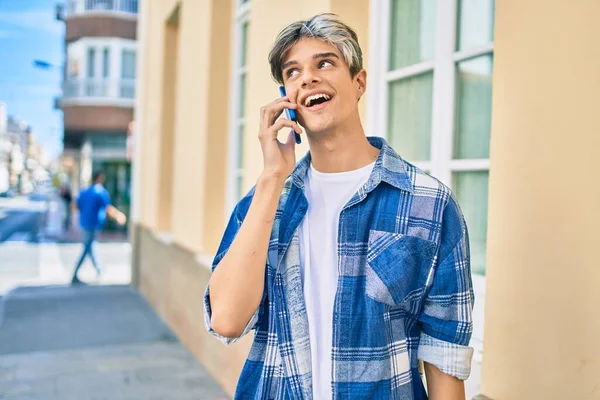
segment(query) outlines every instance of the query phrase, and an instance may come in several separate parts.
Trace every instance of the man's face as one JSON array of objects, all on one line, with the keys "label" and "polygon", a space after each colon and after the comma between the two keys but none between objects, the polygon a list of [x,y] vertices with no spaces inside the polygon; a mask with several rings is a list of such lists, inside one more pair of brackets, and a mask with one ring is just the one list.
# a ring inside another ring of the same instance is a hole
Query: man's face
[{"label": "man's face", "polygon": [[291,101],[299,105],[297,112],[300,124],[313,133],[326,133],[333,130],[354,113],[358,113],[358,100],[366,88],[366,74],[364,70],[360,71],[353,79],[350,74],[349,67],[337,49],[333,46],[320,40],[312,38],[305,38],[300,41],[289,50],[283,62],[283,77],[287,94]]}]

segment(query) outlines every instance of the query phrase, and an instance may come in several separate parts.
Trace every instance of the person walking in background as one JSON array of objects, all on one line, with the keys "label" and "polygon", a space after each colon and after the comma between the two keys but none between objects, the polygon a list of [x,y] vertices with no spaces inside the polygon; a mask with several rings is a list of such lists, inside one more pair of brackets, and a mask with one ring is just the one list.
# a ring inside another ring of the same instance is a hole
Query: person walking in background
[{"label": "person walking in background", "polygon": [[65,231],[68,231],[70,229],[72,212],[71,214],[72,200],[72,195],[71,190],[69,185],[63,184],[60,190],[60,196],[64,202],[65,210],[65,217],[63,225]]},{"label": "person walking in background", "polygon": [[93,246],[97,233],[102,227],[107,216],[121,225],[125,224],[127,219],[125,215],[111,204],[110,196],[107,190],[103,186],[105,178],[101,172],[97,172],[93,174],[92,185],[80,193],[76,204],[80,214],[80,224],[82,231],[83,252],[75,268],[71,282],[73,284],[77,284],[82,282],[76,276],[86,257],[89,256],[98,275],[100,275],[101,271],[94,254]]}]

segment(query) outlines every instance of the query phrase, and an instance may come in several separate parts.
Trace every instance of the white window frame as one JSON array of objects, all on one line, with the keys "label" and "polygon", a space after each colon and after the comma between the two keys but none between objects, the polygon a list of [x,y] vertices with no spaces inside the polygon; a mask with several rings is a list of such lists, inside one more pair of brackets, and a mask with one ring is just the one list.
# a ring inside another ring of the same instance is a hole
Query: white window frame
[{"label": "white window frame", "polygon": [[[371,0],[370,5],[370,39],[369,43],[371,56],[369,62],[370,85],[368,89],[367,125],[368,135],[387,137],[388,129],[388,85],[391,81],[414,76],[427,72],[434,71],[433,78],[431,139],[430,160],[425,162],[412,162],[420,168],[430,173],[448,186],[452,188],[452,173],[462,171],[489,171],[490,159],[453,159],[456,69],[458,62],[486,55],[493,55],[494,46],[493,42],[477,48],[464,51],[456,51],[458,4],[458,0],[444,0],[436,2],[435,52],[434,59],[388,72],[390,37],[390,19],[392,0]],[[403,149],[397,149],[400,153]]]},{"label": "white window frame", "polygon": [[243,24],[250,22],[250,1],[243,3],[242,0],[235,0],[236,5],[233,16],[234,22],[232,35],[233,39],[232,54],[232,70],[231,74],[233,83],[231,88],[230,99],[229,143],[228,178],[226,208],[225,218],[228,219],[235,206],[241,197],[241,193],[237,193],[237,180],[244,175],[244,166],[238,166],[239,153],[243,150],[238,140],[238,136],[239,128],[245,125],[245,115],[240,116],[240,96],[242,95],[241,78],[244,74],[247,78],[248,50],[248,35],[246,38],[246,62],[244,66],[240,67],[242,53],[244,50],[242,47],[242,36]]},{"label": "white window frame", "polygon": [[[117,82],[126,81],[135,86],[135,78],[131,79],[125,79],[121,77],[122,61],[123,50],[133,51],[136,55],[136,64],[137,62],[137,40],[109,37],[86,37],[78,40],[67,45],[67,60],[77,60],[79,74],[77,78],[68,76],[68,79],[87,81],[88,65],[88,53],[89,49],[95,49],[95,62],[94,69],[95,75],[93,80],[100,81]],[[77,103],[83,105],[114,105],[129,108],[133,106],[134,99],[120,97],[117,92],[119,86],[113,84],[111,87],[111,96],[105,97],[84,97],[68,99],[62,99],[65,104]],[[103,55],[104,49],[109,49],[109,73],[108,77],[103,77]]]}]

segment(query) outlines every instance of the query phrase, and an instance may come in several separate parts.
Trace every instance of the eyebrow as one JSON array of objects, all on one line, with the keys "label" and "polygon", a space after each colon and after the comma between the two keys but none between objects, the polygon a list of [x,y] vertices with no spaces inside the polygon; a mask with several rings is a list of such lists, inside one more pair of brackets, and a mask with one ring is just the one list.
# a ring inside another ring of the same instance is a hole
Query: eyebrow
[{"label": "eyebrow", "polygon": [[[338,55],[332,52],[326,52],[324,53],[318,53],[313,55],[313,59],[318,59],[331,57],[339,59]],[[295,60],[290,60],[282,65],[281,69],[283,71],[287,68],[292,65],[298,64],[299,63]]]}]

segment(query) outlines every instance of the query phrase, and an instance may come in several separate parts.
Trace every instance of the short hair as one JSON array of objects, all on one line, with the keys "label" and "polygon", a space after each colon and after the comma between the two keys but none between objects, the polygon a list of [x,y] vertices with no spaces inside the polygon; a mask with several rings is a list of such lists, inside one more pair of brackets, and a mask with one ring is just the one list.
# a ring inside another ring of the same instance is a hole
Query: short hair
[{"label": "short hair", "polygon": [[363,69],[362,53],[356,32],[350,27],[341,21],[338,15],[328,13],[323,13],[306,20],[297,21],[285,27],[278,35],[273,45],[268,57],[273,78],[278,84],[283,84],[283,75],[282,66],[287,52],[297,43],[304,38],[315,38],[323,41],[335,47],[340,53],[349,67],[351,76],[354,77]]},{"label": "short hair", "polygon": [[94,182],[94,183],[102,176],[104,176],[103,172],[99,171],[97,171],[93,173],[92,178],[92,182]]}]

